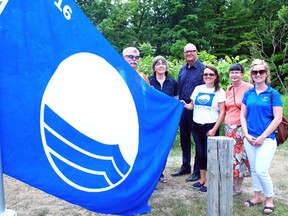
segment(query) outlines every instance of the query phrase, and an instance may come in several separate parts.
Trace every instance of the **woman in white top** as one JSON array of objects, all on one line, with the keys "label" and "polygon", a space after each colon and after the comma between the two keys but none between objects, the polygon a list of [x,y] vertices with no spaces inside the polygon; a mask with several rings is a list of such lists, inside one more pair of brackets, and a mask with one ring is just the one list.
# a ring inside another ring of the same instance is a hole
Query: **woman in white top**
[{"label": "woman in white top", "polygon": [[204,84],[196,87],[191,96],[191,103],[185,105],[184,107],[187,109],[193,109],[193,120],[195,123],[196,136],[194,136],[194,140],[196,147],[196,154],[199,159],[200,163],[200,180],[193,184],[193,188],[199,188],[199,192],[207,192],[207,187],[208,183],[206,178],[207,166],[207,136],[219,136],[219,128],[225,116],[225,105],[224,103],[226,99],[225,95],[225,91],[219,86],[220,78],[217,69],[211,65],[207,65],[204,69],[202,73]]}]

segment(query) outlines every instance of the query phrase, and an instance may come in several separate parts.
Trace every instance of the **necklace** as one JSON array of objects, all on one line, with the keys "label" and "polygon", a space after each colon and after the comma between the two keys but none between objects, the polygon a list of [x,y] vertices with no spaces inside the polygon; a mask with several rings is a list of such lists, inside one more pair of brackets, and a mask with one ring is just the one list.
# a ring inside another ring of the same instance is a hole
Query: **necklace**
[{"label": "necklace", "polygon": [[237,87],[232,86],[234,87],[232,87],[233,91],[233,97],[235,106],[240,110],[242,109],[236,104],[236,99],[235,98],[236,94],[242,85],[243,83],[242,81],[241,84]]}]

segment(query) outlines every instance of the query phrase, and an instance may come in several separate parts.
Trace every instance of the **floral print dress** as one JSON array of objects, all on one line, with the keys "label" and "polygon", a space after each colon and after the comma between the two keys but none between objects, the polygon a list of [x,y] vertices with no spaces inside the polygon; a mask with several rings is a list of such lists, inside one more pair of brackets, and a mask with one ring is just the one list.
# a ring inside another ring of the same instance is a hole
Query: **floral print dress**
[{"label": "floral print dress", "polygon": [[234,158],[233,167],[233,177],[246,177],[250,176],[250,167],[247,155],[243,144],[244,134],[243,134],[240,122],[240,114],[243,96],[246,91],[254,86],[249,83],[243,82],[242,85],[237,88],[230,86],[226,91],[226,102],[225,100],[226,113],[224,121],[225,125],[224,126],[225,136],[229,137],[234,139],[234,147],[233,154]]},{"label": "floral print dress", "polygon": [[225,136],[229,137],[234,139],[234,143],[233,158],[233,176],[236,177],[249,177],[251,173],[250,172],[250,167],[249,163],[243,143],[243,139],[244,137],[241,126],[237,125],[231,125],[225,124],[224,128],[225,132]]}]

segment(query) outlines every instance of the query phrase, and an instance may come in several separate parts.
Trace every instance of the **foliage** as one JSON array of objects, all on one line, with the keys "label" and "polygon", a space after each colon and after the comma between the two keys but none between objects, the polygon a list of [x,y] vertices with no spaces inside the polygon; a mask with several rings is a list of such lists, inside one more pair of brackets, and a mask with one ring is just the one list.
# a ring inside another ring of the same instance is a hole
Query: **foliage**
[{"label": "foliage", "polygon": [[[174,70],[174,65],[181,62],[183,58],[183,47],[189,42],[194,43],[203,56],[203,60],[218,65],[218,61],[225,58],[225,56],[238,56],[242,59],[247,59],[250,61],[255,58],[261,58],[270,63],[273,87],[279,90],[282,94],[287,94],[286,86],[288,86],[287,70],[288,59],[287,55],[288,37],[288,4],[287,0],[265,0],[261,1],[249,0],[214,0],[188,1],[168,0],[164,1],[148,0],[143,1],[135,0],[75,0],[76,2],[93,23],[120,53],[126,46],[135,46],[141,49],[141,57],[163,55],[172,62],[171,69],[171,74],[175,75]],[[208,53],[216,58],[211,60]],[[151,69],[146,68],[147,73],[151,73]],[[221,71],[226,63],[223,65],[219,65]]]},{"label": "foliage", "polygon": [[205,64],[216,64],[217,62],[217,57],[208,53],[206,53],[208,52],[204,50],[204,51],[198,53],[198,59]]},{"label": "foliage", "polygon": [[285,117],[288,117],[288,96],[286,95],[282,95],[283,107],[283,113]]},{"label": "foliage", "polygon": [[288,94],[286,87],[288,84],[287,80],[288,46],[288,18],[288,6],[282,6],[280,10],[278,11],[275,17],[273,13],[269,16],[262,17],[259,21],[259,26],[256,30],[256,34],[255,36],[257,40],[253,44],[252,49],[256,57],[256,55],[270,63],[270,67],[272,79],[272,86],[279,90],[281,93]]},{"label": "foliage", "polygon": [[[146,56],[142,58],[140,58],[139,63],[139,70],[144,73],[148,76],[152,76],[153,75],[152,66],[153,61],[154,57],[150,56]],[[184,62],[176,60],[169,61],[171,60],[165,59],[167,60],[168,70],[168,75],[171,77],[176,79],[177,81],[178,73]]]},{"label": "foliage", "polygon": [[145,56],[149,56],[154,54],[155,52],[155,50],[149,42],[145,43],[140,44],[139,48],[141,55]]},{"label": "foliage", "polygon": [[169,76],[174,77],[177,81],[179,70],[180,72],[180,68],[184,65],[185,62],[177,60],[173,60],[175,61],[168,61],[168,64]]},{"label": "foliage", "polygon": [[140,71],[147,75],[148,76],[152,76],[153,74],[152,69],[152,65],[154,57],[152,56],[146,56],[144,57],[139,59],[139,66],[138,64],[139,71]]},{"label": "foliage", "polygon": [[[231,86],[231,84],[228,71],[229,71],[229,67],[234,63],[239,63],[243,65],[244,67],[248,68],[247,65],[248,60],[247,59],[243,59],[241,60],[239,56],[233,57],[226,56],[225,59],[217,60],[217,57],[213,55],[209,54],[205,51],[201,51],[203,52],[199,52],[199,57],[198,55],[199,60],[203,62],[205,64],[210,64],[215,65],[218,71],[221,78],[221,86],[225,91],[230,84]],[[177,81],[179,71],[182,66],[186,63],[185,60],[180,60],[174,59],[173,60],[171,56],[166,59],[167,61],[169,76],[175,78]],[[145,56],[139,60],[139,70],[149,76],[153,75],[152,68],[152,63],[154,58],[150,55],[146,56]],[[246,82],[248,79],[248,75],[247,71],[246,71],[243,78]]]},{"label": "foliage", "polygon": [[182,59],[183,57],[183,50],[184,46],[189,42],[185,39],[186,40],[178,40],[173,44],[171,45],[170,50],[171,53],[170,58],[175,59]]}]

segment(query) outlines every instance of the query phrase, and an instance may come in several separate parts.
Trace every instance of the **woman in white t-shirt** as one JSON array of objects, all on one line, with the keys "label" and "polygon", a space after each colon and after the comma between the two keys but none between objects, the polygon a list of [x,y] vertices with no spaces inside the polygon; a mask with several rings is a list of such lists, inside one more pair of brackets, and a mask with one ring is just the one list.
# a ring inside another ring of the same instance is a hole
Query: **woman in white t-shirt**
[{"label": "woman in white t-shirt", "polygon": [[197,136],[194,136],[194,140],[196,147],[196,154],[199,159],[200,163],[200,177],[199,181],[193,184],[193,188],[198,188],[200,192],[207,192],[207,187],[208,183],[206,178],[207,166],[207,136],[219,136],[219,128],[225,116],[225,105],[224,103],[226,99],[225,92],[219,85],[220,79],[217,69],[211,65],[206,65],[202,73],[204,84],[196,87],[191,96],[191,103],[185,105],[184,107],[187,109],[193,110],[193,124],[194,124]]}]

